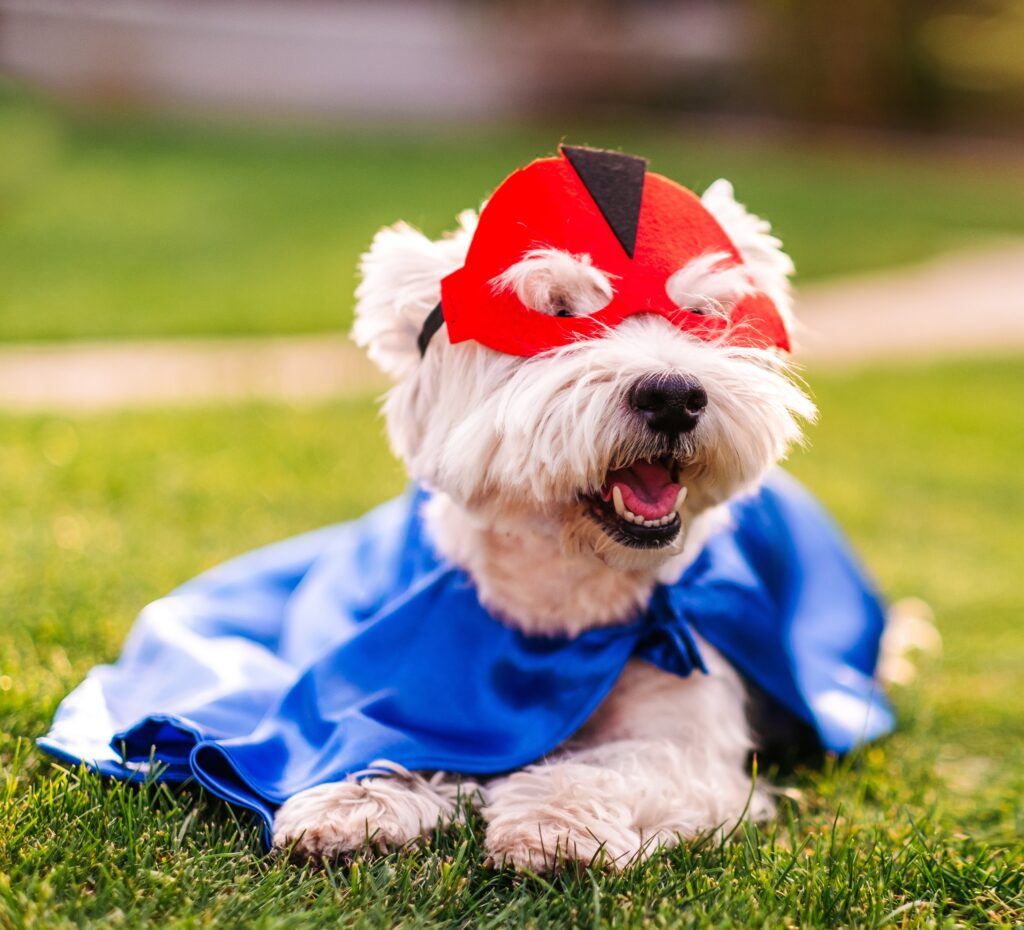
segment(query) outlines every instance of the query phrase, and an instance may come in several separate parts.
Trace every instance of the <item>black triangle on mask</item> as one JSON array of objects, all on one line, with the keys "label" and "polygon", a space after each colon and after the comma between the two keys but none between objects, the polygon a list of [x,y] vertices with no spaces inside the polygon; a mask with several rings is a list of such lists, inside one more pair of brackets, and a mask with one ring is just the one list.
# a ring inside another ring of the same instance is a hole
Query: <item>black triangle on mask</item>
[{"label": "black triangle on mask", "polygon": [[647,163],[645,159],[605,150],[563,145],[561,149],[593,198],[607,222],[629,257],[633,257],[637,233],[643,186]]}]

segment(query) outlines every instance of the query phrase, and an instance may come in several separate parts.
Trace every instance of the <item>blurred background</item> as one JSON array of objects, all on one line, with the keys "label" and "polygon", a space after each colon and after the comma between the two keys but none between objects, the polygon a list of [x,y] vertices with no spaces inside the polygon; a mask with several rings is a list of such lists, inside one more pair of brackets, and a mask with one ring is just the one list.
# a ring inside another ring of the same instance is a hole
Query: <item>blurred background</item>
[{"label": "blurred background", "polygon": [[205,0],[4,0],[1,63],[12,72],[67,99],[102,105],[350,119],[356,117],[382,122],[489,119],[638,107],[672,113],[690,112],[866,127],[968,131],[1011,136],[1022,132],[1024,4],[1018,0],[870,0],[849,5],[807,0],[560,0]]},{"label": "blurred background", "polygon": [[[889,596],[921,595],[936,611],[946,653],[925,663],[921,682],[897,696],[902,731],[866,756],[870,789],[805,773],[797,779],[806,796],[833,799],[807,811],[813,829],[828,830],[838,795],[852,823],[873,819],[905,841],[904,805],[931,812],[928,827],[961,881],[965,834],[1023,854],[1024,720],[1019,699],[1024,661],[1020,573],[1024,494],[1024,0],[360,0],[0,0],[0,625],[0,778],[13,788],[0,797],[0,869],[56,923],[102,917],[74,851],[81,832],[64,807],[48,809],[32,791],[45,764],[22,741],[43,731],[56,703],[95,662],[113,659],[138,608],[202,569],[253,546],[360,513],[405,484],[386,448],[375,402],[385,385],[346,341],[358,256],[379,227],[402,218],[438,235],[517,167],[567,141],[647,155],[653,168],[699,191],[723,175],[752,210],[769,218],[795,260],[807,379],[822,417],[789,465],[835,512]],[[129,890],[118,904],[130,917],[150,881],[119,856],[130,844],[121,817],[97,807],[95,832],[115,836],[107,861]],[[46,886],[31,883],[47,855],[72,863]],[[1007,886],[976,897],[989,920]],[[4,835],[4,813],[35,823]],[[231,899],[233,874],[214,893]]]},{"label": "blurred background", "polygon": [[377,227],[401,217],[438,234],[461,207],[478,204],[510,169],[555,149],[561,139],[648,155],[653,167],[697,189],[725,174],[752,208],[770,217],[795,258],[801,282],[919,261],[968,240],[1019,232],[1024,224],[1024,0],[871,0],[848,5],[809,0],[641,0],[630,2],[516,0],[0,0],[0,340],[335,332],[347,325],[356,258]]}]

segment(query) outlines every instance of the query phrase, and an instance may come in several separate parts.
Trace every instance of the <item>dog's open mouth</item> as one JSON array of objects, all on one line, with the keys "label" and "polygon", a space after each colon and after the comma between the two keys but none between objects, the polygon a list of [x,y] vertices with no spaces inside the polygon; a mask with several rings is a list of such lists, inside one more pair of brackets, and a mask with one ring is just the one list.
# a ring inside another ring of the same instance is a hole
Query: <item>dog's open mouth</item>
[{"label": "dog's open mouth", "polygon": [[678,483],[677,464],[671,459],[639,460],[626,467],[610,471],[599,493],[585,497],[592,516],[613,539],[625,545],[637,548],[659,548],[671,544],[678,535],[681,525],[680,512],[686,497],[687,488]]}]

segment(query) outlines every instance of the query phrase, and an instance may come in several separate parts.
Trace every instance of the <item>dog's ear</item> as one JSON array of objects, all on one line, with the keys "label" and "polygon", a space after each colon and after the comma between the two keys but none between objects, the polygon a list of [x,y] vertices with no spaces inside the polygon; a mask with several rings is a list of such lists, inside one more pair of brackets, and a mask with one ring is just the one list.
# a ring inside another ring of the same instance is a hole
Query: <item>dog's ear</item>
[{"label": "dog's ear", "polygon": [[361,281],[356,291],[355,320],[351,337],[367,350],[369,357],[388,375],[400,380],[414,369],[420,359],[417,342],[424,320],[440,300],[440,285],[443,278],[463,265],[471,236],[476,226],[477,214],[470,210],[459,215],[458,229],[436,241],[432,240],[403,222],[380,230],[360,262]]},{"label": "dog's ear", "polygon": [[702,202],[722,227],[740,253],[755,286],[775,302],[788,331],[793,332],[792,298],[789,279],[794,270],[792,260],[783,250],[781,241],[771,233],[771,226],[767,221],[750,212],[735,199],[733,188],[729,181],[721,179],[714,182],[702,195]]}]

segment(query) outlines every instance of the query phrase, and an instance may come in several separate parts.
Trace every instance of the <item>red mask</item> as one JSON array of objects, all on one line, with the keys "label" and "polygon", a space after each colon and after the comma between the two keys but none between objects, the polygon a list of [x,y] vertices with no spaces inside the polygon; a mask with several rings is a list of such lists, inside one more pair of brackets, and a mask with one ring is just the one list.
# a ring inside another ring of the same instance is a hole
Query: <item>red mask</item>
[{"label": "red mask", "polygon": [[[636,313],[654,313],[694,336],[741,346],[790,348],[789,338],[777,308],[766,295],[754,292],[741,297],[726,317],[706,315],[674,305],[665,290],[669,277],[693,259],[706,253],[723,252],[742,265],[739,251],[695,194],[661,175],[647,171],[645,160],[612,152],[563,146],[560,157],[541,159],[513,173],[499,186],[483,209],[463,267],[442,280],[441,303],[425,322],[420,338],[421,352],[444,321],[452,344],[471,339],[500,352],[529,357],[583,339],[596,338]],[[594,266],[610,276],[614,294],[610,304],[589,316],[557,317],[526,307],[513,292],[497,291],[492,281],[534,249],[558,249],[572,254],[589,253]]]}]

